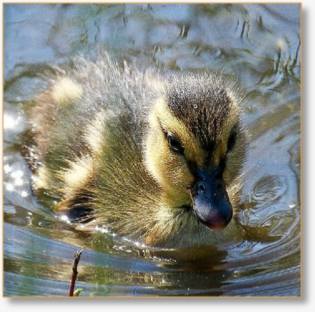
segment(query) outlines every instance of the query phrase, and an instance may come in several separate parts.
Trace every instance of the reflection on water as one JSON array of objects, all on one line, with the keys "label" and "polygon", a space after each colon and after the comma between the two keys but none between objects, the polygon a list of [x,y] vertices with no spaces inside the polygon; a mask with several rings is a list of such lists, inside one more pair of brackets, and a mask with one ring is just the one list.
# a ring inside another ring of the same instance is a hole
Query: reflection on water
[{"label": "reflection on water", "polygon": [[[300,48],[299,27],[300,6],[296,4],[252,5],[73,5],[6,5],[4,6],[5,60],[4,165],[4,270],[4,296],[66,295],[69,287],[68,281],[74,252],[82,246],[87,247],[81,258],[77,287],[83,287],[82,296],[140,296],[151,295],[170,296],[174,295],[219,296],[251,295],[262,296],[300,296],[300,157],[300,99],[299,70]],[[49,209],[40,205],[31,193],[30,172],[20,152],[27,125],[27,113],[32,97],[45,86],[41,74],[49,70],[47,63],[67,63],[71,55],[80,52],[94,54],[96,45],[104,47],[116,55],[131,61],[135,56],[143,58],[143,66],[154,64],[169,71],[193,70],[205,68],[217,70],[227,75],[235,75],[246,94],[244,120],[251,134],[248,157],[244,169],[244,185],[237,219],[243,230],[242,235],[223,245],[177,250],[149,249],[113,235],[78,231],[55,217]]]}]

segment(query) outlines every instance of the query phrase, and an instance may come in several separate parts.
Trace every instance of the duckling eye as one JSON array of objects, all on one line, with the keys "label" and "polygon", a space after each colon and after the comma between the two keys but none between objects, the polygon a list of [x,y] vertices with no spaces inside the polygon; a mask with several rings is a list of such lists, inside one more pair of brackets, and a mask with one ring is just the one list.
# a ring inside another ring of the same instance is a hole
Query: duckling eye
[{"label": "duckling eye", "polygon": [[184,148],[183,148],[181,143],[179,139],[175,136],[170,133],[168,133],[166,134],[169,147],[172,151],[178,154],[180,154],[182,155],[184,151]]},{"label": "duckling eye", "polygon": [[234,126],[230,134],[227,145],[227,152],[231,152],[234,147],[235,146],[237,137],[236,126]]}]

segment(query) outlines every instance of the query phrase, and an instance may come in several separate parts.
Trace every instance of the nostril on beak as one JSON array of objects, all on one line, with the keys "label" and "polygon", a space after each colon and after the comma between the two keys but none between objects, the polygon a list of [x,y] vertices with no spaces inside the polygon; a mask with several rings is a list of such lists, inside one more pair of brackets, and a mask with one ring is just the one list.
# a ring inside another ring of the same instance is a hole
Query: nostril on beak
[{"label": "nostril on beak", "polygon": [[200,191],[204,192],[206,189],[206,187],[202,184],[200,184],[199,187],[198,187]]}]

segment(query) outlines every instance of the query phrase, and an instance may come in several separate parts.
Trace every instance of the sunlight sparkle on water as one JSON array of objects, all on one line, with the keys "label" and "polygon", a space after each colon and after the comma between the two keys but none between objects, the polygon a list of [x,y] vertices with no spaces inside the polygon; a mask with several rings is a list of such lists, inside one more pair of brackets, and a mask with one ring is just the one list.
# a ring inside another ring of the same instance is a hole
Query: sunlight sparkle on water
[{"label": "sunlight sparkle on water", "polygon": [[14,129],[19,123],[21,119],[21,117],[14,117],[10,115],[6,114],[4,114],[4,129]]},{"label": "sunlight sparkle on water", "polygon": [[9,164],[5,164],[4,167],[4,173],[10,173],[12,170],[11,166]]},{"label": "sunlight sparkle on water", "polygon": [[27,197],[28,196],[28,192],[24,190],[24,191],[21,192],[21,196],[23,197]]},{"label": "sunlight sparkle on water", "polygon": [[13,191],[14,189],[14,187],[12,183],[7,183],[5,186],[6,190],[9,191]]}]

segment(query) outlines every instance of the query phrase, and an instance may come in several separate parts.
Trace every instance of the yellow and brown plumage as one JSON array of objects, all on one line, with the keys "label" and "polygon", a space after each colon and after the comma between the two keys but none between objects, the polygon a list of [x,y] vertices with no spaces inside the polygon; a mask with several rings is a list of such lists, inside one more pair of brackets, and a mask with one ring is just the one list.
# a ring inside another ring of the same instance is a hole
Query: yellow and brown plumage
[{"label": "yellow and brown plumage", "polygon": [[104,224],[116,233],[152,245],[175,247],[191,246],[208,244],[214,238],[222,236],[219,232],[233,231],[233,226],[226,227],[232,218],[233,208],[237,201],[238,179],[245,153],[245,134],[240,121],[240,100],[231,82],[225,82],[221,77],[208,73],[189,73],[163,77],[151,70],[143,72],[126,66],[122,69],[104,53],[95,63],[79,56],[73,59],[73,69],[55,75],[48,89],[35,98],[31,116],[31,128],[32,142],[29,146],[27,158],[33,171],[33,181],[35,193],[55,200],[54,211],[66,215],[74,222],[93,222],[100,225]]}]

